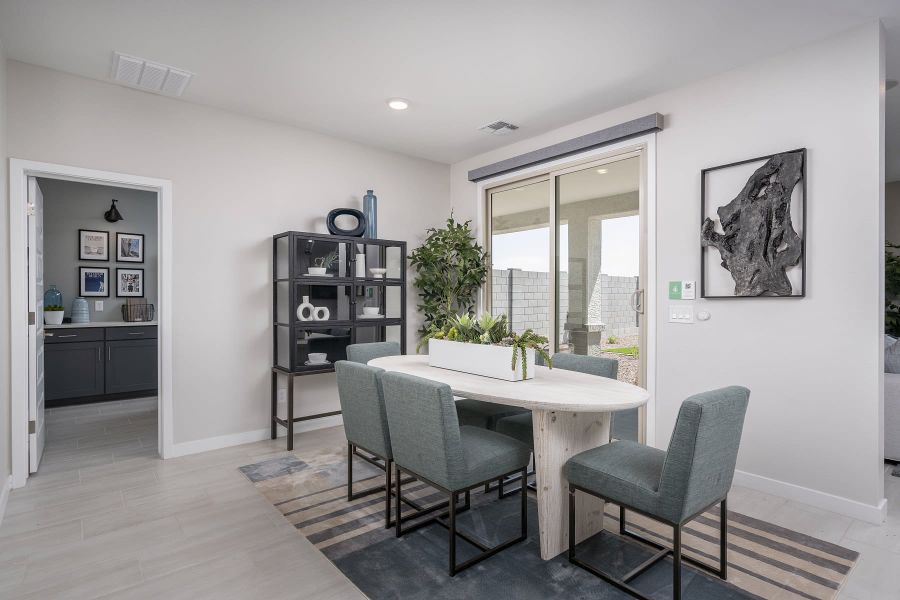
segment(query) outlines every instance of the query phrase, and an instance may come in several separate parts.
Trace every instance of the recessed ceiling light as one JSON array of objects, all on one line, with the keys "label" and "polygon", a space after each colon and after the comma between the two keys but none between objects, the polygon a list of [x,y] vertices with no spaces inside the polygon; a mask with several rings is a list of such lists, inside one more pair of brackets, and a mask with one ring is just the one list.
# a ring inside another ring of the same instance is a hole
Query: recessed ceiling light
[{"label": "recessed ceiling light", "polygon": [[601,174],[606,174],[608,171],[609,170],[605,168],[601,168],[596,170],[597,173],[603,175]]},{"label": "recessed ceiling light", "polygon": [[409,107],[409,103],[407,100],[400,98],[393,98],[388,100],[387,104],[391,109],[399,111],[405,110]]},{"label": "recessed ceiling light", "polygon": [[898,80],[894,79],[887,79],[885,83],[885,88],[886,90],[890,90],[898,86]]}]

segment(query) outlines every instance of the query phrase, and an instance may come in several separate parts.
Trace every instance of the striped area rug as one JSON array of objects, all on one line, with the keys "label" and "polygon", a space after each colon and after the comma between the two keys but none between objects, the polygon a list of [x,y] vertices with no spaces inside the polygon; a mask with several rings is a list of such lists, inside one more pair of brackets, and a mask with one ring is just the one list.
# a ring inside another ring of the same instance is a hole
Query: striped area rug
[{"label": "striped area rug", "polygon": [[[383,494],[363,497],[348,503],[346,499],[346,449],[331,449],[310,456],[289,454],[240,468],[258,489],[293,525],[331,560],[344,570],[343,563],[356,552],[394,538],[392,532],[385,530]],[[711,578],[718,585],[733,587],[742,592],[740,598],[793,599],[834,599],[858,558],[858,552],[729,510],[729,575],[727,585]],[[684,553],[714,565],[718,559],[719,514],[717,507],[689,523],[683,530]],[[665,545],[671,545],[671,529],[633,513],[628,514],[629,529]],[[382,483],[384,474],[360,461],[354,461],[355,492]],[[404,495],[426,504],[442,498],[425,484],[414,482],[404,487]],[[608,503],[606,528],[612,532],[618,531],[618,508]],[[496,502],[496,494],[472,493],[473,506]],[[709,598],[727,597],[724,593],[712,592]],[[532,530],[537,530],[536,522],[532,520]],[[509,510],[516,510],[514,501]]]}]

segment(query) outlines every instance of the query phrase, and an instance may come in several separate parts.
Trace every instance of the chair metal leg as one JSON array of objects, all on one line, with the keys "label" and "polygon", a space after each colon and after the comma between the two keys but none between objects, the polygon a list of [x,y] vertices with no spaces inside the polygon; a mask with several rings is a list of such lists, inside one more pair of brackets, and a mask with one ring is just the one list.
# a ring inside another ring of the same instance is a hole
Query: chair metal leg
[{"label": "chair metal leg", "polygon": [[402,522],[401,515],[401,504],[400,500],[401,496],[402,474],[399,468],[397,469],[396,484],[396,496],[398,500],[395,505],[395,537],[401,537],[401,526]]},{"label": "chair metal leg", "polygon": [[353,457],[354,451],[352,443],[348,443],[347,470],[347,501],[349,502],[353,500],[352,494],[353,472]]},{"label": "chair metal leg", "polygon": [[681,600],[681,585],[682,565],[681,538],[682,528],[680,524],[673,527],[673,549],[672,553],[673,559],[673,600]]},{"label": "chair metal leg", "polygon": [[575,541],[575,490],[574,486],[570,484],[569,486],[568,505],[568,559],[570,563],[574,563]]},{"label": "chair metal leg", "polygon": [[619,518],[619,531],[620,535],[624,535],[626,532],[626,509],[624,505],[620,505]]},{"label": "chair metal leg", "polygon": [[449,533],[449,573],[450,577],[455,576],[456,572],[456,511],[457,495],[453,493],[450,500],[449,507],[449,525],[448,529]]},{"label": "chair metal leg", "polygon": [[[387,459],[385,467],[385,529],[390,529],[391,523],[390,519],[391,511],[392,481],[392,459]],[[398,499],[398,505],[400,502],[399,497]]]},{"label": "chair metal leg", "polygon": [[521,503],[520,507],[521,513],[521,539],[524,540],[527,538],[527,484],[528,486],[527,477],[527,468],[523,470],[521,484]]},{"label": "chair metal leg", "polygon": [[728,520],[727,497],[721,501],[720,507],[720,579],[727,580],[728,543]]}]

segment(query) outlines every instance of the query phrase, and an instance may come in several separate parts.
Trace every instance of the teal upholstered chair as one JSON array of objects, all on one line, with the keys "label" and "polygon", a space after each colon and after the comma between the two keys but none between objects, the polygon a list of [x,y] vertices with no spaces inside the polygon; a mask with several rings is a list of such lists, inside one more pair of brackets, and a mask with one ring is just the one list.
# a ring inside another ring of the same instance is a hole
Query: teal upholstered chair
[{"label": "teal upholstered chair", "polygon": [[378,342],[354,344],[346,346],[346,355],[348,360],[357,363],[366,364],[371,360],[378,358],[389,356],[397,356],[401,354],[400,343],[388,341],[386,342]]},{"label": "teal upholstered chair", "polygon": [[[674,562],[673,595],[675,600],[681,599],[681,563],[685,561],[718,575],[724,580],[727,576],[727,495],[731,486],[750,392],[745,387],[732,386],[695,395],[687,399],[681,406],[667,452],[628,441],[618,441],[574,455],[565,465],[564,472],[569,482],[569,560],[635,597],[648,598],[629,583],[658,561],[671,554]],[[575,493],[583,492],[620,505],[620,534],[640,540],[660,550],[654,557],[631,571],[619,580],[575,557]],[[681,554],[682,526],[716,504],[720,504],[720,553],[718,570]],[[673,550],[634,534],[626,528],[626,510],[633,511],[673,527]]]},{"label": "teal upholstered chair", "polygon": [[[553,368],[575,371],[588,374],[615,379],[618,372],[618,361],[613,359],[598,357],[578,355],[567,353],[555,353],[552,357],[552,364]],[[498,419],[496,426],[496,431],[517,439],[533,448],[533,439],[532,416],[530,411]]]},{"label": "teal upholstered chair", "polygon": [[[339,396],[345,432],[348,443],[347,470],[347,500],[351,501],[374,493],[385,492],[385,527],[390,527],[391,503],[392,452],[381,381],[383,370],[378,368],[349,361],[336,361],[335,366]],[[386,472],[384,484],[354,493],[352,489],[353,483],[353,461],[354,455]],[[368,453],[368,455],[359,454],[360,449]]]},{"label": "teal upholstered chair", "polygon": [[[434,517],[403,529],[400,506],[396,505],[395,525],[397,537],[414,529],[440,520],[444,516],[448,516],[449,542],[449,572],[450,576],[526,538],[527,532],[525,481],[524,475],[530,456],[529,448],[517,441],[492,431],[469,426],[460,427],[451,390],[447,385],[404,374],[389,372],[382,377],[386,409],[394,460],[397,468],[396,495],[400,498],[403,473],[409,474],[448,495],[448,514]],[[457,499],[460,493],[465,493],[488,482],[514,473],[522,473],[521,530],[520,536],[489,548],[456,529]],[[456,541],[457,536],[481,550],[478,555],[460,564],[456,562]]]}]

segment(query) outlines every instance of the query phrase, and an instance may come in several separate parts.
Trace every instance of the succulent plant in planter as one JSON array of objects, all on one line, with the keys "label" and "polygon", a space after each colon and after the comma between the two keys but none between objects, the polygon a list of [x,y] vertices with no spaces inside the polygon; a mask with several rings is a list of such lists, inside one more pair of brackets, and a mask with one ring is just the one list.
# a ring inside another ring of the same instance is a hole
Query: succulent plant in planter
[{"label": "succulent plant in planter", "polygon": [[506,315],[495,316],[484,312],[480,317],[476,318],[467,314],[452,316],[440,327],[432,325],[419,341],[417,351],[432,339],[512,348],[511,363],[511,370],[515,371],[518,361],[521,366],[523,379],[527,378],[527,351],[532,350],[543,358],[548,367],[552,368],[552,360],[548,352],[549,341],[547,337],[540,335],[529,329],[520,334],[511,331]]},{"label": "succulent plant in planter", "polygon": [[62,306],[56,305],[48,305],[44,307],[44,324],[58,325],[62,323],[66,309]]},{"label": "succulent plant in planter", "polygon": [[314,261],[315,266],[319,268],[330,269],[337,262],[338,258],[338,254],[337,250],[333,250],[324,256],[315,258]]}]

